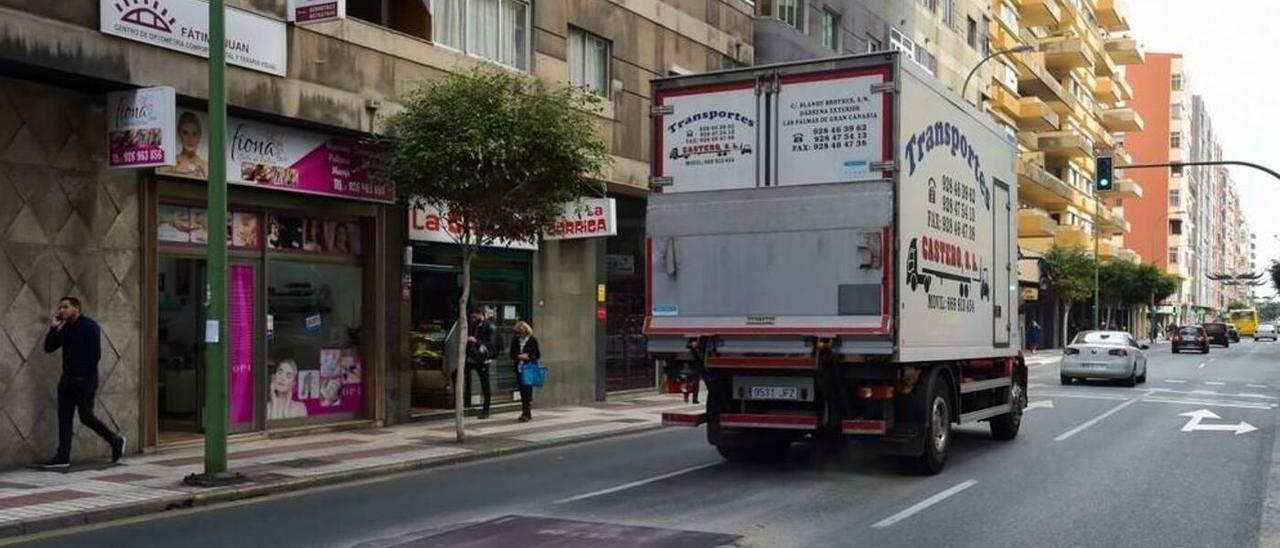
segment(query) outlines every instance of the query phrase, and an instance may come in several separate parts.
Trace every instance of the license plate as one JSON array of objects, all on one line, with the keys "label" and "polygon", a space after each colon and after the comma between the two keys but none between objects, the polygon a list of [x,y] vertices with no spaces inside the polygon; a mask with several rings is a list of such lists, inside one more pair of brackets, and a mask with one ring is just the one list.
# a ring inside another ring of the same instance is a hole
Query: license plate
[{"label": "license plate", "polygon": [[745,399],[756,400],[800,400],[799,388],[795,387],[767,386],[750,386],[746,388]]},{"label": "license plate", "polygon": [[1107,366],[1107,364],[1097,363],[1087,363],[1083,366],[1090,369],[1105,369]]}]

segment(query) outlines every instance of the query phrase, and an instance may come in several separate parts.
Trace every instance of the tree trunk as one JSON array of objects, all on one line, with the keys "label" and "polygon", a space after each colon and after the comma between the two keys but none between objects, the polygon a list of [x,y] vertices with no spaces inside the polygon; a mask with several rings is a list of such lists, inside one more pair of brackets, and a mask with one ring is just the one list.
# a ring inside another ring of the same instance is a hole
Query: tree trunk
[{"label": "tree trunk", "polygon": [[1068,301],[1069,302],[1064,302],[1064,310],[1061,330],[1063,335],[1061,343],[1063,348],[1067,347],[1069,332],[1069,317],[1072,303]]},{"label": "tree trunk", "polygon": [[462,291],[458,302],[457,345],[455,355],[455,420],[456,438],[458,443],[465,443],[464,415],[465,405],[465,388],[469,375],[465,366],[467,345],[469,336],[468,323],[468,305],[471,281],[471,266],[475,253],[472,245],[463,243],[462,270]]}]

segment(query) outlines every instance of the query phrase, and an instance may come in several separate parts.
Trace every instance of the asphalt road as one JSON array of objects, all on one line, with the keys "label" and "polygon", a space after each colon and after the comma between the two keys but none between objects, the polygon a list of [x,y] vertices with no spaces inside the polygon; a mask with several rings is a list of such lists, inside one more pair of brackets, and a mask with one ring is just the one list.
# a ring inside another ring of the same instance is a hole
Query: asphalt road
[{"label": "asphalt road", "polygon": [[[1256,546],[1262,526],[1280,394],[1280,344],[1244,342],[1225,349],[1215,347],[1209,355],[1170,354],[1167,344],[1150,350],[1149,382],[1131,389],[1100,383],[1059,386],[1057,364],[1032,368],[1031,401],[1019,438],[1011,442],[992,441],[985,425],[960,428],[946,472],[930,478],[906,474],[891,460],[859,452],[855,445],[840,453],[798,445],[785,465],[760,467],[724,463],[704,441],[702,429],[669,429],[343,486],[72,531],[35,540],[30,546],[101,547],[346,546],[447,545],[429,540],[432,534],[460,534],[460,527],[513,514],[736,535],[739,546],[1154,546]],[[575,537],[609,546],[627,545],[628,530],[615,537]],[[564,525],[542,528],[567,535]],[[1204,409],[1218,416],[1186,416]]]}]

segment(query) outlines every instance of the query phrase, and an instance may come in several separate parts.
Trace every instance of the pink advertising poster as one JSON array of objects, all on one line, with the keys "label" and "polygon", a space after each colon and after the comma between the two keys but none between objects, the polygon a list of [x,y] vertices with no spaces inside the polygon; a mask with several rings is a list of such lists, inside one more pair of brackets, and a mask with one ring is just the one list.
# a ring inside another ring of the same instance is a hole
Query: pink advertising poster
[{"label": "pink advertising poster", "polygon": [[[227,123],[226,154],[228,183],[294,192],[347,198],[386,203],[395,202],[394,185],[374,177],[370,167],[378,152],[375,147],[355,139],[329,135],[237,118],[229,118]],[[208,138],[207,117],[203,112],[180,108],[177,118],[178,149],[173,166],[156,169],[157,174],[198,179],[207,179]]]},{"label": "pink advertising poster", "polygon": [[362,366],[357,348],[321,348],[320,353],[320,369],[308,372],[313,374],[313,387],[307,390],[307,397],[302,399],[307,408],[308,416],[313,416],[334,413],[348,413],[360,411],[363,405],[362,382]]},{"label": "pink advertising poster", "polygon": [[108,165],[113,168],[132,168],[173,165],[175,152],[175,89],[171,87],[152,87],[109,93],[107,97]]},{"label": "pink advertising poster", "polygon": [[229,357],[230,419],[232,424],[242,424],[253,421],[253,377],[254,331],[254,267],[249,265],[231,265],[229,276],[228,311]]}]

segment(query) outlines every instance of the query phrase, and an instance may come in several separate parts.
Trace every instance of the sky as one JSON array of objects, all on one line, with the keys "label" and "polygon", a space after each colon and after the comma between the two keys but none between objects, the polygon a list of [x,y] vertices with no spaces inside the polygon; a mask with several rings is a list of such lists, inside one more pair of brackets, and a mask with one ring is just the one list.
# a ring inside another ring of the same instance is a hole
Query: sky
[{"label": "sky", "polygon": [[[1280,19],[1280,0],[1126,0],[1133,35],[1148,52],[1181,53],[1191,92],[1203,96],[1223,151],[1224,159],[1250,161],[1280,171],[1280,77],[1280,65],[1276,61],[1278,27],[1274,23]],[[1275,258],[1280,258],[1280,181],[1258,171],[1241,167],[1232,167],[1232,174],[1238,185],[1247,220],[1252,231],[1257,237],[1257,267],[1262,270]],[[1255,292],[1259,296],[1274,295],[1269,283]]]}]

